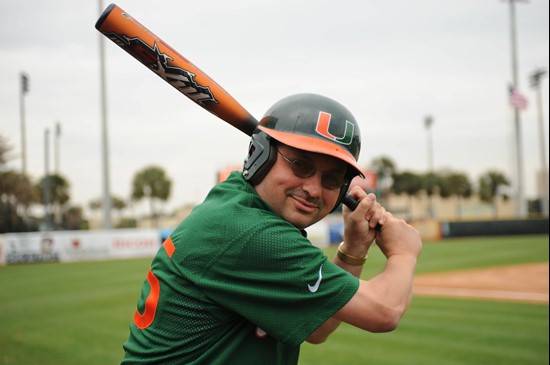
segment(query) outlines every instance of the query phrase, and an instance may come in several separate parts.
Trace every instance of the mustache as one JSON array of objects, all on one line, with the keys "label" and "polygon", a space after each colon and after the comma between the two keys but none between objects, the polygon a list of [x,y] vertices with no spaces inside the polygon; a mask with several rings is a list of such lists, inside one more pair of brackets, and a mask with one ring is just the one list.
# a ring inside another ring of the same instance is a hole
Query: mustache
[{"label": "mustache", "polygon": [[291,195],[298,198],[302,199],[313,205],[320,207],[324,206],[323,205],[323,200],[319,197],[313,197],[308,193],[300,189],[293,189],[288,191],[287,190],[287,195]]}]

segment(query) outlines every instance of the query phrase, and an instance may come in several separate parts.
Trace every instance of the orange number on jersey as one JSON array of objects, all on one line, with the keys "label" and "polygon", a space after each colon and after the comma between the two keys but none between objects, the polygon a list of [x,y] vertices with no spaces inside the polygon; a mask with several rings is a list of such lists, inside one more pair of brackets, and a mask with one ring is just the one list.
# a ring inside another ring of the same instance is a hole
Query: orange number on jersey
[{"label": "orange number on jersey", "polygon": [[[143,314],[140,314],[138,309],[136,309],[133,320],[134,324],[141,329],[145,329],[151,325],[154,321],[159,298],[160,296],[160,285],[158,279],[150,269],[147,275],[147,280],[150,286],[150,292],[145,301],[145,308]],[[171,258],[176,248],[169,237],[162,245],[170,258]]]},{"label": "orange number on jersey", "polygon": [[158,279],[150,269],[147,275],[147,280],[150,286],[150,292],[145,302],[145,309],[143,314],[140,314],[138,310],[136,309],[133,320],[134,324],[140,329],[144,329],[151,325],[154,320],[159,297],[160,295],[160,287]]}]

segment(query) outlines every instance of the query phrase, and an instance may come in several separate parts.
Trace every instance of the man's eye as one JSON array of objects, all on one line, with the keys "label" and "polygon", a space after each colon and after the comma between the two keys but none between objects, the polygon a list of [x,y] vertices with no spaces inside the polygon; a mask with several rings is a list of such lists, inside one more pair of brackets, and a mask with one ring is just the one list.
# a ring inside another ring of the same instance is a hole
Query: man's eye
[{"label": "man's eye", "polygon": [[304,177],[308,177],[312,175],[315,171],[315,169],[312,164],[311,164],[305,160],[297,159],[293,161],[294,166],[298,173]]},{"label": "man's eye", "polygon": [[342,175],[341,174],[331,173],[325,173],[323,176],[323,181],[324,185],[328,188],[338,188],[342,186],[344,179]]}]

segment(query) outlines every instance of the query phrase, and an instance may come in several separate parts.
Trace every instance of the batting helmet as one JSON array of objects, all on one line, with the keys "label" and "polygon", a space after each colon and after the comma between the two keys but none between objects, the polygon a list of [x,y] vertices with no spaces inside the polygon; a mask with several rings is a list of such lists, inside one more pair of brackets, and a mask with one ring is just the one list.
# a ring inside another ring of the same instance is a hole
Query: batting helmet
[{"label": "batting helmet", "polygon": [[252,136],[249,147],[248,155],[244,162],[243,175],[253,185],[259,184],[276,161],[277,155],[274,140],[292,147],[302,150],[329,155],[338,158],[349,165],[346,176],[346,182],[342,187],[337,206],[347,190],[349,183],[354,176],[358,175],[365,176],[357,164],[360,148],[360,132],[359,127],[353,115],[341,104],[327,97],[315,94],[297,94],[285,98],[276,103],[266,112]]}]

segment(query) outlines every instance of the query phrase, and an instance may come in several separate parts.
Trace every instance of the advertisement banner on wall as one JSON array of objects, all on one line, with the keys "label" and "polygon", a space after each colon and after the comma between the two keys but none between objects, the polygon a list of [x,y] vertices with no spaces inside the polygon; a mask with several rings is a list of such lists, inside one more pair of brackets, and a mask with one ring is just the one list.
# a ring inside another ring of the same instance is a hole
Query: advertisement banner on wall
[{"label": "advertisement banner on wall", "polygon": [[152,257],[157,251],[161,244],[161,233],[156,230],[128,229],[126,230],[87,231],[61,231],[8,234],[0,235],[0,264],[10,264],[40,262],[68,262],[92,260],[119,259],[145,257]]},{"label": "advertisement banner on wall", "polygon": [[0,235],[0,247],[2,247],[2,264],[28,263],[35,262],[54,262],[59,261],[59,252],[56,252],[53,241],[50,235],[46,234],[32,233],[18,233],[14,234],[8,234]]}]

